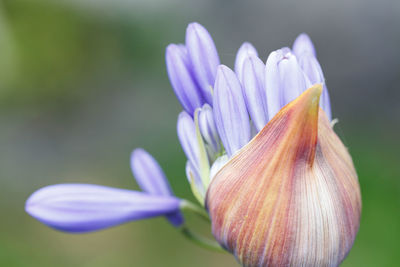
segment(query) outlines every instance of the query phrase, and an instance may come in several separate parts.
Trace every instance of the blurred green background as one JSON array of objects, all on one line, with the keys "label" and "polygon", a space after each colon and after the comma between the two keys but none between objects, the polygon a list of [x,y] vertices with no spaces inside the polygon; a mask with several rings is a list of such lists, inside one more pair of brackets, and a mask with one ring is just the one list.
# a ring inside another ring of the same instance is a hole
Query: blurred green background
[{"label": "blurred green background", "polygon": [[[342,266],[399,266],[400,214],[400,87],[400,2],[396,0],[371,1],[355,0],[321,1],[237,1],[95,0],[0,0],[0,266],[237,266],[232,256],[205,251],[184,239],[162,218],[130,223],[100,232],[81,235],[69,235],[49,229],[24,213],[24,201],[34,190],[49,184],[69,182],[94,183],[137,190],[129,168],[129,154],[134,147],[143,147],[155,156],[166,172],[177,195],[193,199],[184,174],[185,159],[175,133],[177,115],[181,109],[169,84],[164,63],[164,51],[168,43],[183,42],[186,25],[194,20],[207,27],[213,37],[224,63],[232,67],[237,48],[246,40],[254,43],[264,61],[271,50],[291,45],[298,33],[306,32],[313,38],[330,90],[334,116],[341,121],[335,128],[352,155],[358,172],[363,196],[363,206],[361,227],[354,246]],[[208,232],[207,226],[189,216],[189,222],[201,231]]]}]

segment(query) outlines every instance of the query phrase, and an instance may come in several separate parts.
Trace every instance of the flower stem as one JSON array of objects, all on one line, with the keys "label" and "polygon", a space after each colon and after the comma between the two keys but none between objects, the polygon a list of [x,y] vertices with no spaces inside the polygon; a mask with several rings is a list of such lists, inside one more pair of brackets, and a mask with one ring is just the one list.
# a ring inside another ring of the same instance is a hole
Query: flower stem
[{"label": "flower stem", "polygon": [[183,226],[181,229],[181,233],[188,239],[198,245],[204,248],[218,252],[226,252],[218,243],[213,240],[200,236],[197,234],[188,229],[187,227]]},{"label": "flower stem", "polygon": [[180,206],[181,210],[184,211],[189,211],[194,213],[202,218],[208,222],[210,222],[210,219],[207,213],[204,209],[193,203],[187,200],[182,200]]}]

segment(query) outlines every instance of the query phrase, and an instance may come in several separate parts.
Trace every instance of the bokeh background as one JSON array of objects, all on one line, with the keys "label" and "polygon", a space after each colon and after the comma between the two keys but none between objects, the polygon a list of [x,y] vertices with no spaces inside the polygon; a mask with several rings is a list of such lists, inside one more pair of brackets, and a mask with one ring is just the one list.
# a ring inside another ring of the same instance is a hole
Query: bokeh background
[{"label": "bokeh background", "polygon": [[[49,229],[24,213],[24,201],[34,190],[49,184],[69,182],[94,183],[130,189],[138,188],[130,172],[129,155],[134,147],[143,147],[153,154],[164,168],[177,195],[193,199],[184,174],[185,160],[176,136],[176,118],[181,108],[169,84],[164,63],[165,48],[169,43],[183,42],[186,25],[195,20],[207,27],[214,39],[223,62],[232,67],[237,49],[244,40],[254,43],[264,61],[271,50],[291,45],[298,33],[306,32],[313,38],[330,90],[334,116],[340,119],[335,128],[352,155],[358,172],[363,195],[363,207],[361,227],[353,248],[342,266],[399,266],[400,214],[400,52],[400,0],[366,1],[362,0],[302,1],[127,0],[60,0],[56,1],[34,0],[0,0],[0,266],[237,266],[233,257],[203,250],[184,239],[162,218],[131,223],[100,232],[82,235],[69,235]],[[199,231],[208,232],[208,226],[189,216],[188,220]]]}]

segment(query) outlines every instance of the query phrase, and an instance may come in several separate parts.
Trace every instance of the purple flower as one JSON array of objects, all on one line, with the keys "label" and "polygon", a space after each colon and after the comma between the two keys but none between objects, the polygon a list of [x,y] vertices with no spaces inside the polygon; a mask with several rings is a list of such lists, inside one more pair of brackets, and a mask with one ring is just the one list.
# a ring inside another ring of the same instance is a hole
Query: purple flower
[{"label": "purple flower", "polygon": [[314,46],[311,40],[307,34],[301,33],[296,39],[293,45],[293,52],[296,56],[298,60],[299,64],[312,84],[323,83],[323,90],[320,101],[320,105],[327,115],[330,120],[332,119],[330,102],[328,89],[327,89],[323,72],[321,67],[316,57],[316,54]]},{"label": "purple flower", "polygon": [[199,126],[200,132],[205,142],[208,154],[210,159],[214,160],[217,155],[221,152],[221,143],[215,123],[213,114],[213,110],[210,105],[206,104],[203,107],[198,109],[198,114]]},{"label": "purple flower", "polygon": [[268,58],[266,64],[265,80],[268,110],[269,120],[284,106],[295,99],[304,91],[311,86],[311,83],[301,68],[295,55],[291,52],[289,48],[282,48],[271,53]]},{"label": "purple flower", "polygon": [[48,186],[41,189],[32,194],[26,202],[26,211],[33,217],[45,224],[51,227],[62,231],[79,233],[94,231],[131,221],[165,215],[174,226],[180,226],[183,222],[183,218],[180,212],[180,208],[181,200],[177,198],[173,195],[165,176],[158,164],[148,153],[141,149],[137,149],[132,154],[131,161],[132,169],[140,186],[145,192],[140,192],[97,185],[83,184],[64,184]]},{"label": "purple flower", "polygon": [[200,148],[197,141],[196,134],[196,127],[194,122],[191,116],[187,113],[183,111],[179,115],[177,125],[177,131],[178,137],[184,152],[186,156],[189,160],[198,173],[199,172],[200,166]]},{"label": "purple flower", "polygon": [[[154,158],[147,152],[143,149],[138,148],[133,151],[131,155],[131,168],[135,178],[141,189],[146,192],[150,194],[155,196],[159,196],[174,197],[174,195],[166,177],[162,169]],[[180,226],[184,220],[182,215],[180,211],[175,212],[167,215],[168,220],[175,226]]]},{"label": "purple flower", "polygon": [[188,25],[186,32],[186,38],[185,42],[189,55],[190,60],[192,64],[194,74],[198,83],[207,102],[207,103],[212,104],[212,86],[214,85],[216,74],[217,68],[220,63],[219,57],[214,43],[211,36],[205,28],[201,25],[197,23],[192,23]]},{"label": "purple flower", "polygon": [[267,123],[269,121],[268,116],[268,112],[266,92],[265,85],[265,66],[261,60],[257,56],[253,56],[248,57],[244,62],[243,67],[243,76],[242,81],[247,108],[250,116],[255,127],[258,133]]},{"label": "purple flower", "polygon": [[58,230],[78,233],[94,231],[131,221],[159,216],[169,214],[179,210],[180,200],[174,197],[156,196],[140,192],[88,184],[61,184],[48,186],[38,190],[30,196],[26,203],[26,212],[36,219],[49,226]]},{"label": "purple flower", "polygon": [[246,42],[242,44],[237,53],[236,56],[234,68],[236,74],[241,82],[243,81],[243,67],[246,60],[247,59],[252,56],[256,56],[257,58],[258,54],[257,51],[251,43],[247,42]]},{"label": "purple flower", "polygon": [[247,144],[250,139],[250,123],[241,85],[235,73],[230,69],[223,65],[219,65],[214,90],[215,90],[213,102],[214,110],[214,116],[218,132],[228,156],[231,156],[242,147]]},{"label": "purple flower", "polygon": [[205,101],[202,94],[201,90],[198,85],[194,77],[192,66],[188,55],[186,47],[183,45],[170,44],[166,50],[166,62],[168,75],[173,88],[176,95],[182,106],[189,114],[193,114],[194,110],[202,105]]},{"label": "purple flower", "polygon": [[306,53],[316,57],[316,51],[314,46],[310,38],[307,34],[303,33],[298,36],[293,44],[292,50],[295,55],[300,55],[304,53]]}]

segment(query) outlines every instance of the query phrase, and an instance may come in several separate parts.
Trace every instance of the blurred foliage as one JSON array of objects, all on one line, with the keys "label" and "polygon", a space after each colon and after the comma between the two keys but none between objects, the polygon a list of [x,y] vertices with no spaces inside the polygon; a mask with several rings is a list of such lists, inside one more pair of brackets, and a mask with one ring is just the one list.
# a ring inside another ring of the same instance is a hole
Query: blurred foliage
[{"label": "blurred foliage", "polygon": [[[162,51],[163,47],[154,40],[153,36],[160,36],[163,32],[162,23],[159,28],[149,27],[149,21],[137,21],[123,17],[119,19],[110,19],[100,14],[88,14],[76,8],[68,8],[64,5],[53,1],[8,0],[3,2],[2,21],[3,31],[7,30],[7,45],[9,50],[3,53],[9,56],[12,49],[12,57],[3,61],[0,71],[0,77],[13,76],[0,84],[0,106],[53,105],[67,104],[73,101],[79,100],[98,88],[84,87],[103,75],[115,76],[117,71],[131,71],[135,66],[145,72],[154,67],[155,58],[163,54],[149,51]],[[9,65],[15,65],[10,71]]]}]

